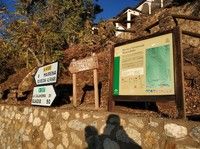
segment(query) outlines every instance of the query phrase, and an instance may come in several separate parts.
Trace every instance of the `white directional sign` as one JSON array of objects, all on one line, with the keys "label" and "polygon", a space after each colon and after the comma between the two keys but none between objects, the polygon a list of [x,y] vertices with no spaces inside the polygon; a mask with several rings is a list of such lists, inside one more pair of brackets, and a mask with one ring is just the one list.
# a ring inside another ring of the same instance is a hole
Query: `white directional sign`
[{"label": "white directional sign", "polygon": [[37,85],[41,85],[55,83],[57,82],[58,68],[58,62],[56,62],[51,64],[38,68],[38,69],[34,77],[35,79],[35,81]]},{"label": "white directional sign", "polygon": [[52,106],[51,105],[56,96],[56,94],[52,85],[47,85],[49,86],[42,86],[34,87],[32,101],[32,105],[48,106]]}]

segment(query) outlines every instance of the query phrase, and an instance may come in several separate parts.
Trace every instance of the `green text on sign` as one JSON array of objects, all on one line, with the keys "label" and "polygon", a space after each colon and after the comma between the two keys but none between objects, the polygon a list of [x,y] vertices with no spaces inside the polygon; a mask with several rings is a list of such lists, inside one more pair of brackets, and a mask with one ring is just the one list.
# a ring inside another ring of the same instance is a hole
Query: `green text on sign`
[{"label": "green text on sign", "polygon": [[45,88],[43,87],[39,88],[38,89],[39,94],[40,93],[44,93],[45,92]]}]

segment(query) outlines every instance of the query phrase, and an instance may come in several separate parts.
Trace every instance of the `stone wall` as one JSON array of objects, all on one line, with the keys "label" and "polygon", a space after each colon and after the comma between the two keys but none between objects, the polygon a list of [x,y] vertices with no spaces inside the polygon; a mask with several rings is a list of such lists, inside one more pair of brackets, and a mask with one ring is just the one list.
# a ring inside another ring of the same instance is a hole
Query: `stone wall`
[{"label": "stone wall", "polygon": [[72,149],[96,148],[115,149],[121,148],[125,149],[134,148],[155,149],[184,149],[189,148],[193,149],[200,148],[200,123],[177,120],[170,120],[154,118],[141,118],[126,114],[116,114],[100,111],[84,111],[61,109],[34,107],[11,106],[1,105],[0,108],[0,148],[13,149],[19,148],[30,149],[39,148],[43,149],[47,148],[51,149],[61,149],[65,148]]}]

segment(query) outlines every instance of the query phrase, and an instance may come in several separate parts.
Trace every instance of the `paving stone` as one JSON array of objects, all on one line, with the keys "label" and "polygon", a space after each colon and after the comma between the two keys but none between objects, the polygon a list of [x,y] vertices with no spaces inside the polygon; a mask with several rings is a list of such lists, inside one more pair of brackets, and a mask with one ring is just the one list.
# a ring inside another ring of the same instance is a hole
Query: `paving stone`
[{"label": "paving stone", "polygon": [[89,114],[83,114],[83,119],[86,119],[90,117]]},{"label": "paving stone", "polygon": [[90,125],[96,128],[98,123],[97,121],[93,121]]},{"label": "paving stone", "polygon": [[71,139],[73,144],[78,146],[82,146],[82,140],[76,135],[77,134],[73,132],[69,133],[71,134]]},{"label": "paving stone", "polygon": [[29,109],[26,107],[25,109],[24,107],[24,111],[23,114],[26,115],[29,113]]},{"label": "paving stone", "polygon": [[13,119],[15,116],[15,112],[13,111],[12,110],[11,117],[9,118]]},{"label": "paving stone", "polygon": [[144,148],[155,149],[159,149],[159,138],[160,140],[159,134],[155,133],[157,132],[151,131],[147,131],[144,135],[143,140]]},{"label": "paving stone", "polygon": [[1,111],[3,111],[5,107],[1,105]]},{"label": "paving stone", "polygon": [[43,133],[46,139],[49,140],[52,138],[53,138],[53,134],[51,124],[50,122],[47,122],[44,129]]},{"label": "paving stone", "polygon": [[78,120],[72,120],[68,123],[68,127],[75,130],[79,131],[83,131],[86,126],[86,124],[82,122],[81,122]]},{"label": "paving stone", "polygon": [[93,118],[98,119],[102,118],[102,116],[98,115],[93,115]]},{"label": "paving stone", "polygon": [[155,128],[159,126],[160,125],[156,122],[151,121],[148,123],[151,127],[155,127]]},{"label": "paving stone", "polygon": [[33,114],[31,113],[29,117],[29,121],[28,119],[29,123],[31,123],[33,122]]},{"label": "paving stone", "polygon": [[103,132],[105,135],[111,135],[112,130],[115,128],[115,125],[109,124],[107,124],[104,129]]},{"label": "paving stone", "polygon": [[121,117],[120,122],[120,123],[122,126],[126,126],[126,122],[124,118],[123,120]]},{"label": "paving stone", "polygon": [[68,120],[69,116],[70,116],[69,113],[70,112],[64,112],[61,114],[63,119],[66,120]]},{"label": "paving stone", "polygon": [[41,119],[38,117],[36,117],[33,122],[33,126],[40,126],[41,124]]},{"label": "paving stone", "polygon": [[169,124],[164,125],[164,130],[166,135],[170,137],[177,138],[182,138],[186,136],[187,134],[187,128],[176,124],[171,123]]},{"label": "paving stone", "polygon": [[40,115],[43,117],[47,117],[47,113],[43,111],[41,111]]},{"label": "paving stone", "polygon": [[60,125],[59,123],[61,131],[65,131],[67,128],[67,124],[64,122],[60,122]]},{"label": "paving stone", "polygon": [[77,149],[77,147],[71,145],[70,144],[69,149]]},{"label": "paving stone", "polygon": [[139,145],[143,144],[142,143],[141,138],[141,134],[136,130],[132,128],[128,127],[126,127],[125,130],[128,136],[132,139],[134,140],[132,141],[134,141]]},{"label": "paving stone", "polygon": [[20,122],[22,122],[26,121],[26,119],[25,115],[22,115],[20,119]]},{"label": "paving stone", "polygon": [[104,130],[106,126],[106,124],[103,124],[100,129],[99,133],[102,134],[104,133]]},{"label": "paving stone", "polygon": [[44,127],[42,124],[39,128],[40,132],[41,131],[45,128]]},{"label": "paving stone", "polygon": [[22,140],[25,141],[30,141],[30,140],[29,136],[25,135],[22,135]]},{"label": "paving stone", "polygon": [[40,146],[41,149],[47,149],[48,147],[47,141],[45,139],[45,142],[44,140]]},{"label": "paving stone", "polygon": [[176,149],[200,149],[200,147],[192,147],[190,146],[177,144],[176,147]]},{"label": "paving stone", "polygon": [[144,121],[143,123],[142,119],[136,118],[132,119],[130,119],[129,122],[140,128],[143,128],[144,126]]},{"label": "paving stone", "polygon": [[62,142],[65,148],[68,148],[69,144],[68,135],[67,133],[62,133]]},{"label": "paving stone", "polygon": [[30,134],[31,130],[31,126],[28,126],[25,130],[25,132],[28,136]]},{"label": "paving stone", "polygon": [[76,113],[75,116],[78,120],[80,117],[80,113]]},{"label": "paving stone", "polygon": [[58,149],[64,149],[64,147],[60,144],[55,148]]},{"label": "paving stone", "polygon": [[35,109],[33,113],[34,117],[37,117],[39,113],[38,109]]},{"label": "paving stone", "polygon": [[192,129],[189,135],[196,141],[199,143],[200,143],[200,126],[199,126],[192,128]]},{"label": "paving stone", "polygon": [[16,114],[15,117],[15,119],[20,120],[21,116],[20,114]]},{"label": "paving stone", "polygon": [[54,144],[53,143],[49,141],[48,143],[48,147],[49,149],[53,149],[54,148]]},{"label": "paving stone", "polygon": [[106,149],[120,149],[120,147],[117,143],[117,142],[110,140],[112,139],[106,138],[103,143],[103,148]]}]

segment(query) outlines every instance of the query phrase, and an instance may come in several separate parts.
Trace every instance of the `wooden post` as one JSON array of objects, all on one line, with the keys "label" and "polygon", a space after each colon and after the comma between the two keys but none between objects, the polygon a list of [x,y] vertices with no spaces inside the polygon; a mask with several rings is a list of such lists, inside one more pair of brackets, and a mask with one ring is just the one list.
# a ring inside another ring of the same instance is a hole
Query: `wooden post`
[{"label": "wooden post", "polygon": [[114,61],[114,47],[113,45],[110,49],[110,56],[109,71],[110,69],[109,78],[109,94],[108,107],[107,109],[109,112],[114,111],[115,105],[115,101],[113,97],[113,73],[114,69],[113,67],[114,63],[113,65]]},{"label": "wooden post", "polygon": [[[93,70],[94,78],[94,89],[95,103],[95,109],[98,109],[99,107],[99,98],[98,85],[98,74],[97,69],[95,69]],[[95,56],[95,53],[93,53],[92,56]]]},{"label": "wooden post", "polygon": [[[73,106],[75,106],[76,108],[77,104],[77,97],[76,84],[77,84],[76,81],[76,73],[71,74],[73,75]],[[74,59],[71,61],[75,62],[77,60]]]},{"label": "wooden post", "polygon": [[186,112],[185,103],[184,86],[184,80],[183,63],[183,57],[182,40],[182,32],[179,26],[175,30],[176,40],[178,41],[175,41],[176,47],[176,65],[176,81],[178,81],[176,88],[176,101],[178,112],[178,118],[186,119]]}]

